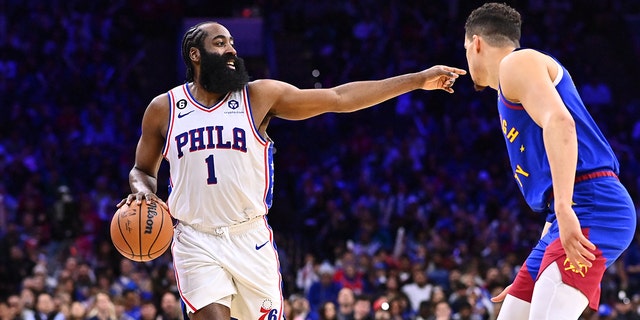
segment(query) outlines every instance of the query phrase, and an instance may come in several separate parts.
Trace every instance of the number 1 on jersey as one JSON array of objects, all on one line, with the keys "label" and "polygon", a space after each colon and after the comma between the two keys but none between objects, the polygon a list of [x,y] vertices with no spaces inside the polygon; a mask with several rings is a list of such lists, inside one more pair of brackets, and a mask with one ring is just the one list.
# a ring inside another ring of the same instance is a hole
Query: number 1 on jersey
[{"label": "number 1 on jersey", "polygon": [[213,154],[211,154],[204,160],[207,164],[208,170],[208,174],[207,183],[210,184],[217,184],[217,179],[215,175],[214,158]]}]

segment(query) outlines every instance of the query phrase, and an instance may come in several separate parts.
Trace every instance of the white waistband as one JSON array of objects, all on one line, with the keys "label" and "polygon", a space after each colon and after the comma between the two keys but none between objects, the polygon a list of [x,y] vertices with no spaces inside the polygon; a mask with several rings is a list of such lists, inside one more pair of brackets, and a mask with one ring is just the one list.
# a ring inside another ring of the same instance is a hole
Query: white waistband
[{"label": "white waistband", "polygon": [[246,232],[246,231],[255,229],[261,226],[265,226],[266,222],[263,216],[258,216],[246,221],[236,224],[228,226],[220,226],[216,227],[212,226],[205,226],[198,224],[189,224],[182,221],[178,221],[178,223],[192,228],[197,231],[210,234],[221,236],[227,234],[231,235],[236,234],[240,234]]}]

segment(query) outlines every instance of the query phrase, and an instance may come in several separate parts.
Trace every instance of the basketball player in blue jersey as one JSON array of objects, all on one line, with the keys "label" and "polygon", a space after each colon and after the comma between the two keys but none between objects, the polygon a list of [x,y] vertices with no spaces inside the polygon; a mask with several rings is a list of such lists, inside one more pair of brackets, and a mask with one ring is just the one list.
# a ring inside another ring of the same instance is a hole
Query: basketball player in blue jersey
[{"label": "basketball player in blue jersey", "polygon": [[[351,112],[372,106],[415,89],[433,90],[441,89],[451,93],[454,80],[467,71],[445,66],[435,66],[422,71],[381,80],[354,82],[328,89],[299,89],[289,84],[274,80],[258,80],[249,82],[242,60],[237,56],[232,35],[224,26],[214,22],[206,22],[190,28],[183,37],[182,53],[187,69],[187,82],[153,99],[147,108],[142,120],[142,133],[136,149],[135,163],[129,178],[132,192],[118,206],[127,205],[134,201],[156,201],[167,207],[177,222],[174,232],[172,252],[178,290],[191,320],[231,319],[275,320],[283,318],[282,280],[272,232],[265,217],[271,204],[273,187],[272,142],[267,135],[266,129],[270,119],[276,117],[291,120],[301,120],[328,112]],[[156,196],[158,171],[163,157],[170,165],[170,194],[166,204]]]},{"label": "basketball player in blue jersey", "polygon": [[473,11],[466,20],[464,45],[470,74],[477,90],[487,87],[497,90],[498,112],[515,180],[531,209],[547,216],[541,239],[526,260],[512,284],[492,300],[503,301],[498,320],[550,319],[554,320],[577,319],[587,306],[597,311],[600,295],[600,282],[606,268],[612,264],[629,245],[636,227],[636,213],[630,196],[618,179],[619,164],[611,148],[585,107],[568,72],[555,58],[537,50],[520,48],[521,18],[516,10],[504,4],[487,3]]}]

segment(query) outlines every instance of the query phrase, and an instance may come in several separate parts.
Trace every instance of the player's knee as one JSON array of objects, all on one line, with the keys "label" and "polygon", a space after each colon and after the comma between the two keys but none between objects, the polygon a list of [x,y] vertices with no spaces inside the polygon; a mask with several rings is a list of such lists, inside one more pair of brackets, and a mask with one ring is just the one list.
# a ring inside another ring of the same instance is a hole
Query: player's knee
[{"label": "player's knee", "polygon": [[582,292],[575,288],[562,282],[562,277],[557,263],[551,263],[540,275],[536,282],[532,299],[530,319],[551,319],[555,320],[572,319],[577,319],[582,313],[589,302],[587,298]]},{"label": "player's knee", "polygon": [[529,312],[531,304],[528,302],[515,297],[511,295],[507,295],[500,308],[499,314],[496,320],[529,320]]}]

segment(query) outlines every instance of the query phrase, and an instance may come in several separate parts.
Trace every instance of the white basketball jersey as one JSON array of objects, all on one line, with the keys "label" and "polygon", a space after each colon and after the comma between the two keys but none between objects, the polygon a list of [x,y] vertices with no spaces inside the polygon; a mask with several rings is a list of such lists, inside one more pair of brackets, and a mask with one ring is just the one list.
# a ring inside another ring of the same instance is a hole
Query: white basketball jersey
[{"label": "white basketball jersey", "polygon": [[170,166],[170,191],[168,203],[172,216],[185,223],[206,228],[213,228],[233,225],[266,214],[271,205],[273,173],[272,142],[260,136],[253,121],[247,88],[227,94],[222,100],[212,107],[205,106],[196,101],[189,91],[188,85],[184,84],[169,91],[170,119],[163,154]]}]

